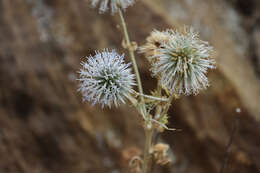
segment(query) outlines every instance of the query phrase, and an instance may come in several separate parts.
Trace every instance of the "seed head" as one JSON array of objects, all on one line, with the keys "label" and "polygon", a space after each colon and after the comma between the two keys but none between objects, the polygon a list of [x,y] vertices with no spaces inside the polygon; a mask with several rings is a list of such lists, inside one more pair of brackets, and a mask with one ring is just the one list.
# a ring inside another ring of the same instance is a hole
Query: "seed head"
[{"label": "seed head", "polygon": [[150,36],[147,37],[146,42],[147,40],[146,44],[140,47],[139,50],[140,53],[144,53],[145,55],[145,56],[150,63],[155,63],[156,61],[156,56],[154,56],[159,54],[159,49],[162,48],[164,43],[168,43],[169,41],[170,35],[169,33],[165,31],[166,32],[161,32],[157,30],[153,30],[155,31],[152,31]]},{"label": "seed head", "polygon": [[165,35],[168,39],[162,37],[161,41],[164,43],[160,43],[160,47],[156,48],[150,57],[154,61],[151,61],[153,75],[157,77],[161,84],[166,90],[179,95],[183,94],[186,95],[197,94],[199,90],[207,88],[209,84],[208,80],[206,76],[208,69],[212,69],[215,68],[215,61],[211,58],[211,54],[213,49],[208,43],[199,39],[199,35],[191,29],[186,28],[181,32],[173,30],[169,30],[160,33]]},{"label": "seed head", "polygon": [[93,7],[95,7],[99,6],[99,12],[102,13],[103,13],[109,10],[109,9],[111,10],[111,14],[117,13],[119,8],[124,9],[125,9],[129,6],[133,5],[135,1],[136,0],[90,0]]},{"label": "seed head", "polygon": [[79,90],[83,96],[83,100],[86,101],[92,102],[92,105],[99,103],[104,107],[104,105],[108,105],[110,108],[113,103],[116,106],[118,106],[120,102],[125,103],[124,99],[132,92],[132,86],[136,84],[134,80],[135,76],[131,73],[131,69],[129,67],[130,63],[126,64],[124,61],[124,55],[120,55],[114,50],[111,51],[105,50],[102,52],[96,52],[96,54],[93,58],[92,56],[87,57],[87,61],[81,63],[82,67],[79,73],[80,75],[79,82],[80,80],[80,86]]}]

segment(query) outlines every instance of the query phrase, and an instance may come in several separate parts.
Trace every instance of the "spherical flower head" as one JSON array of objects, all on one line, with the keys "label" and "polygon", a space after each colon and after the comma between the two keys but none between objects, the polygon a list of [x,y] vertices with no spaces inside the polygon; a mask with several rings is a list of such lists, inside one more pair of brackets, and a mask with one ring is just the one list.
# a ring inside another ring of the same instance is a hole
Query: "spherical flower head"
[{"label": "spherical flower head", "polygon": [[131,69],[129,67],[130,63],[126,64],[124,60],[124,55],[120,55],[114,50],[111,51],[105,50],[102,52],[96,52],[95,56],[87,57],[87,61],[82,63],[82,68],[79,73],[80,73],[80,78],[78,79],[80,82],[80,86],[79,90],[83,96],[83,100],[86,101],[92,102],[92,105],[99,103],[104,107],[105,104],[110,107],[113,103],[116,107],[121,103],[125,103],[125,98],[133,91],[131,86],[136,85],[134,80],[135,76],[131,73]]},{"label": "spherical flower head", "polygon": [[215,68],[215,61],[211,57],[213,49],[208,43],[199,39],[199,35],[191,29],[184,28],[183,32],[179,32],[174,30],[169,30],[165,31],[170,35],[168,41],[163,43],[162,47],[157,49],[159,53],[152,57],[158,60],[152,64],[151,70],[155,76],[157,76],[161,84],[166,90],[178,95],[184,94],[185,95],[197,94],[201,89],[206,89],[209,84],[208,80],[206,76],[208,69],[212,69]]},{"label": "spherical flower head", "polygon": [[125,9],[130,6],[134,4],[135,0],[90,0],[93,7],[95,7],[99,6],[99,12],[102,13],[106,12],[107,11],[110,9],[111,10],[111,14],[113,14],[117,12],[118,12],[119,8],[124,9]]}]

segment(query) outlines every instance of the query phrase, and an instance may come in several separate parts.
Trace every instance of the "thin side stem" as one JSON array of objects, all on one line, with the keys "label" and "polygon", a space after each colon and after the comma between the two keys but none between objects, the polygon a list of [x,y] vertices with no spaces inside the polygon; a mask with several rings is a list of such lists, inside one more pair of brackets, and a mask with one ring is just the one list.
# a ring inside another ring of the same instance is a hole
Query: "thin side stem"
[{"label": "thin side stem", "polygon": [[144,115],[146,115],[145,102],[144,103],[143,91],[142,84],[138,68],[135,58],[134,51],[132,47],[127,28],[125,20],[122,13],[120,7],[118,11],[121,22],[122,27],[125,39],[129,53],[132,63],[136,76],[137,84],[138,84],[138,88],[140,95],[142,107]]},{"label": "thin side stem", "polygon": [[[154,118],[157,119],[159,118],[162,110],[162,106],[160,104],[156,106],[156,109]],[[157,86],[157,91],[160,97],[162,96],[162,92],[161,94],[162,90],[161,86],[158,81]]]},{"label": "thin side stem", "polygon": [[168,111],[171,105],[171,103],[175,96],[173,95],[171,95],[168,100],[168,102],[166,106],[161,114],[158,118],[158,122],[159,121],[162,119],[160,118],[164,118],[163,117]]},{"label": "thin side stem", "polygon": [[233,142],[234,138],[238,128],[239,120],[237,117],[235,117],[232,130],[230,138],[226,147],[226,149],[223,162],[222,163],[220,170],[220,173],[225,173],[225,170],[228,164],[230,149],[231,151],[231,146]]},{"label": "thin side stem", "polygon": [[166,102],[170,101],[169,100],[168,98],[156,97],[151,95],[147,95],[136,92],[135,93],[136,95],[145,97],[145,98],[157,101]]}]

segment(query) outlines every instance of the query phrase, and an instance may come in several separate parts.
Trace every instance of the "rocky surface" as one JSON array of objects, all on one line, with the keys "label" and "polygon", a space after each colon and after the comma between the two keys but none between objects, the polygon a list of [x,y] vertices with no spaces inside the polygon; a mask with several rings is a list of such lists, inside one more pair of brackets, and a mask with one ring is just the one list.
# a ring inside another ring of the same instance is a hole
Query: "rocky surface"
[{"label": "rocky surface", "polygon": [[[83,0],[72,1],[66,0],[0,0],[0,149],[0,173],[46,173],[53,172],[74,173],[110,172],[114,173],[127,172],[128,151],[141,152],[145,138],[135,109],[123,106],[118,109],[102,109],[98,106],[92,107],[86,103],[82,103],[80,95],[77,91],[76,72],[80,66],[80,62],[86,55],[93,54],[95,50],[106,48],[117,48],[121,52],[126,52],[121,47],[122,38],[118,26],[118,17],[106,14],[98,15],[97,10],[90,8],[88,3]],[[232,133],[234,122],[238,120],[226,172],[233,173],[239,172],[243,173],[260,172],[260,96],[259,71],[260,67],[259,16],[260,6],[257,0],[244,1],[240,0],[225,1],[221,0],[140,0],[136,5],[128,9],[125,14],[128,24],[131,38],[139,44],[143,44],[145,39],[153,29],[177,28],[186,25],[191,25],[199,31],[204,40],[208,40],[215,48],[218,65],[218,69],[210,72],[209,77],[212,87],[196,96],[183,97],[174,102],[171,111],[170,126],[181,129],[181,132],[167,132],[157,137],[159,141],[163,141],[170,144],[174,163],[165,167],[153,167],[153,172],[206,173],[218,173],[224,158],[226,146]],[[148,64],[142,55],[137,55],[137,61],[140,66],[146,94],[155,86],[155,80],[151,78]]]}]

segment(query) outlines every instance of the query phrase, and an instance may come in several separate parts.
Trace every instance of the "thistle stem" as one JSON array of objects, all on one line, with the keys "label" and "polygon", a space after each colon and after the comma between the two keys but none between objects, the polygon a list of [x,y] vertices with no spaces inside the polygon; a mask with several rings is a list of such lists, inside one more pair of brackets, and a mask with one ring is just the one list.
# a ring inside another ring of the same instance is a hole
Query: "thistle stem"
[{"label": "thistle stem", "polygon": [[158,118],[156,117],[159,122],[168,111],[171,105],[172,101],[175,97],[176,96],[172,95],[168,98],[168,101],[165,108],[164,109],[161,113],[159,117]]},{"label": "thistle stem", "polygon": [[141,111],[145,121],[145,128],[144,128],[146,136],[145,146],[144,153],[144,161],[142,173],[147,173],[149,166],[150,155],[150,151],[152,143],[152,138],[154,130],[150,127],[151,125],[150,126],[151,121],[149,115],[147,115],[145,105],[144,95],[143,91],[142,84],[139,72],[135,58],[134,51],[133,47],[130,41],[126,24],[125,20],[122,13],[120,7],[118,11],[121,22],[126,43],[127,48],[129,52],[129,53],[136,76],[137,82],[141,100]]},{"label": "thistle stem", "polygon": [[[146,124],[145,132],[146,136],[145,148],[144,153],[144,161],[143,166],[142,173],[147,173],[149,169],[150,154],[150,150],[152,145],[152,140],[153,134],[155,130],[152,128],[153,129],[146,128],[149,127],[149,124]],[[159,115],[161,111],[161,106],[159,105],[157,105],[155,115]],[[157,90],[160,97],[161,95],[161,87],[158,83],[157,85]],[[149,119],[150,121],[152,120],[150,119]],[[149,121],[148,123],[150,123]]]},{"label": "thistle stem", "polygon": [[145,129],[146,139],[145,145],[144,156],[142,173],[147,173],[149,169],[150,154],[150,150],[152,145],[152,139],[154,131],[154,129]]},{"label": "thistle stem", "polygon": [[151,95],[147,95],[136,92],[134,93],[139,96],[143,96],[145,98],[157,101],[166,102],[170,101],[169,100],[168,98],[158,97],[153,96]]},{"label": "thistle stem", "polygon": [[233,121],[234,121],[233,124],[232,130],[230,138],[226,147],[226,151],[224,155],[224,159],[221,166],[220,171],[220,173],[225,173],[226,168],[228,164],[229,159],[229,155],[231,151],[231,147],[235,136],[238,129],[239,124],[239,120],[238,117],[235,117]]},{"label": "thistle stem", "polygon": [[[162,106],[160,104],[156,106],[156,109],[154,118],[156,119],[160,117],[160,114],[162,110]],[[162,94],[162,92],[161,94],[162,90],[161,86],[158,81],[157,86],[157,93],[161,98]]]},{"label": "thistle stem", "polygon": [[145,101],[144,103],[143,91],[142,84],[138,68],[135,58],[134,51],[131,44],[129,37],[129,36],[127,28],[126,23],[121,10],[119,6],[119,10],[118,11],[121,22],[122,27],[125,39],[129,53],[132,63],[136,76],[138,87],[139,93],[142,95],[140,95],[142,107],[143,110],[142,111],[145,116],[146,116]]},{"label": "thistle stem", "polygon": [[[135,98],[130,95],[127,95],[128,100],[136,107],[137,107],[138,103],[138,102]],[[142,116],[145,121],[146,118],[143,113],[142,113],[140,109],[137,109],[137,110]]]}]

